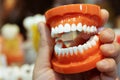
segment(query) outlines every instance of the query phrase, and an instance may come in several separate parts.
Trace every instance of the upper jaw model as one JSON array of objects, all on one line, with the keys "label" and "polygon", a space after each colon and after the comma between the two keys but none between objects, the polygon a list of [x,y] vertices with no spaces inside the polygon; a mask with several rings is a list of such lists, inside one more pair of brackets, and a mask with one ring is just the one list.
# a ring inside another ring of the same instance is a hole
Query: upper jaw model
[{"label": "upper jaw model", "polygon": [[100,44],[99,37],[97,34],[98,33],[98,29],[101,25],[102,27],[102,22],[100,10],[100,7],[96,5],[86,4],[69,4],[71,5],[66,5],[57,7],[49,10],[45,13],[46,20],[46,24],[51,27],[51,36],[56,39],[56,43],[54,47],[54,54],[52,58],[52,61],[53,69],[57,72],[65,74],[69,74],[82,72],[95,68],[97,62],[103,58],[99,49]]}]

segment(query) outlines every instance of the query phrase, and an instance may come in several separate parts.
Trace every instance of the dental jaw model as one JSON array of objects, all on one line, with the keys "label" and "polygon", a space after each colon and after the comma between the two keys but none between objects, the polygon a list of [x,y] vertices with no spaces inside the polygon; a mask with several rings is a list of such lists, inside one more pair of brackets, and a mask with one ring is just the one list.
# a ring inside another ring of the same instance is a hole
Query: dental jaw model
[{"label": "dental jaw model", "polygon": [[69,74],[82,72],[90,70],[96,67],[96,62],[97,62],[103,58],[99,49],[100,44],[99,37],[97,34],[97,30],[101,25],[102,27],[102,23],[100,11],[100,7],[96,5],[84,4],[69,4],[71,5],[66,5],[58,7],[48,10],[45,14],[46,20],[46,24],[51,27],[51,36],[56,39],[56,43],[54,47],[54,54],[52,58],[52,63],[53,69],[57,72],[65,74]]}]

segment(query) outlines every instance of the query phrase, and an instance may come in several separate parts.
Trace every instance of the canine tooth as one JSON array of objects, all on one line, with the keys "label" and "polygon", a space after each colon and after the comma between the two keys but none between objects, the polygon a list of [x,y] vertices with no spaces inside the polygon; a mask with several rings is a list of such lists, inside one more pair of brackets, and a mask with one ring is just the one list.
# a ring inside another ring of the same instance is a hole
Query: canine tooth
[{"label": "canine tooth", "polygon": [[57,28],[59,27],[55,27],[55,32],[53,33],[57,34],[59,29]]},{"label": "canine tooth", "polygon": [[54,49],[57,55],[59,53],[59,49],[56,45],[54,48]]},{"label": "canine tooth", "polygon": [[86,44],[84,44],[83,47],[84,50],[87,50],[88,49],[88,45]]},{"label": "canine tooth", "polygon": [[58,33],[63,33],[64,32],[64,28],[62,24],[61,23],[58,27],[59,30]]},{"label": "canine tooth", "polygon": [[62,49],[58,48],[57,53],[59,56],[61,54],[61,50]]},{"label": "canine tooth", "polygon": [[97,29],[94,25],[94,31],[97,32]]},{"label": "canine tooth", "polygon": [[86,43],[88,47],[89,48],[93,47],[92,46],[90,42],[89,41]]},{"label": "canine tooth", "polygon": [[69,50],[71,57],[73,55],[73,51],[72,47],[69,47],[68,50]]},{"label": "canine tooth", "polygon": [[77,56],[77,50],[78,48],[77,47],[73,47],[73,51]]},{"label": "canine tooth", "polygon": [[82,53],[83,53],[83,48],[80,44],[78,47],[79,52]]},{"label": "canine tooth", "polygon": [[82,25],[83,24],[79,23],[77,25],[77,30],[81,32],[82,30]]},{"label": "canine tooth", "polygon": [[94,38],[95,41],[98,41],[99,40],[98,36],[95,35]]},{"label": "canine tooth", "polygon": [[71,27],[71,31],[76,31],[76,29],[77,29],[75,24],[72,24]]},{"label": "canine tooth", "polygon": [[66,23],[64,26],[64,32],[70,32],[70,24]]},{"label": "canine tooth", "polygon": [[96,44],[96,43],[93,39],[91,42],[92,47],[93,46],[97,45]]},{"label": "canine tooth", "polygon": [[82,28],[84,32],[87,32],[87,25],[83,25],[83,28]]},{"label": "canine tooth", "polygon": [[54,37],[55,31],[55,29],[53,27],[51,31],[51,36]]}]

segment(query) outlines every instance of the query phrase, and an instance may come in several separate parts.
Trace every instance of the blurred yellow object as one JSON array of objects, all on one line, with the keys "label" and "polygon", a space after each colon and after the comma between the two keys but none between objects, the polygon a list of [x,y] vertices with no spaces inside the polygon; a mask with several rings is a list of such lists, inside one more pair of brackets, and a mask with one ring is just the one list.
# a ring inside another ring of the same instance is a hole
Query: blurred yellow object
[{"label": "blurred yellow object", "polygon": [[36,51],[38,52],[39,44],[40,38],[40,34],[38,29],[38,25],[37,24],[33,24],[31,28],[33,29],[31,29],[32,31],[32,37],[33,45]]},{"label": "blurred yellow object", "polygon": [[36,52],[38,52],[39,43],[40,39],[40,35],[38,29],[38,23],[40,22],[44,22],[45,24],[45,16],[40,14],[37,14],[33,16],[26,17],[23,22],[24,27],[27,29],[28,33],[27,35],[29,40],[32,42],[32,46],[33,46]]},{"label": "blurred yellow object", "polygon": [[9,65],[16,63],[17,64],[18,63],[22,64],[24,61],[24,56],[22,48],[21,44],[22,46],[22,37],[18,35],[18,36],[12,39],[7,39],[3,38],[3,53],[6,55],[8,64]]},{"label": "blurred yellow object", "polygon": [[19,30],[19,26],[15,24],[7,24],[3,25],[3,26],[1,30],[3,41],[2,46],[2,50],[5,55],[6,55],[8,64],[9,65],[15,64],[16,65],[23,64],[24,62],[24,54],[22,45],[23,41],[23,38],[21,34],[20,36]]}]

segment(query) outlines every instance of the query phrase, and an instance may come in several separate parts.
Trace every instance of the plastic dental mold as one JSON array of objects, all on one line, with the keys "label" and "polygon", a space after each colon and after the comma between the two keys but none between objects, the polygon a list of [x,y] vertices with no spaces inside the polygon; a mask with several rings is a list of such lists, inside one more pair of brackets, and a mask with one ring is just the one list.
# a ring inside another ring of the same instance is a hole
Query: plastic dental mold
[{"label": "plastic dental mold", "polygon": [[51,61],[52,63],[53,69],[57,72],[65,74],[69,74],[82,72],[90,70],[96,67],[96,62],[97,62],[103,58],[103,56],[102,56],[99,48],[100,44],[99,37],[97,34],[98,32],[98,28],[102,26],[102,22],[100,8],[99,6],[90,4],[69,4],[71,5],[67,5],[56,7],[47,11],[45,14],[46,19],[46,23],[51,29],[51,36],[56,39],[56,43],[54,47],[54,53]]}]

